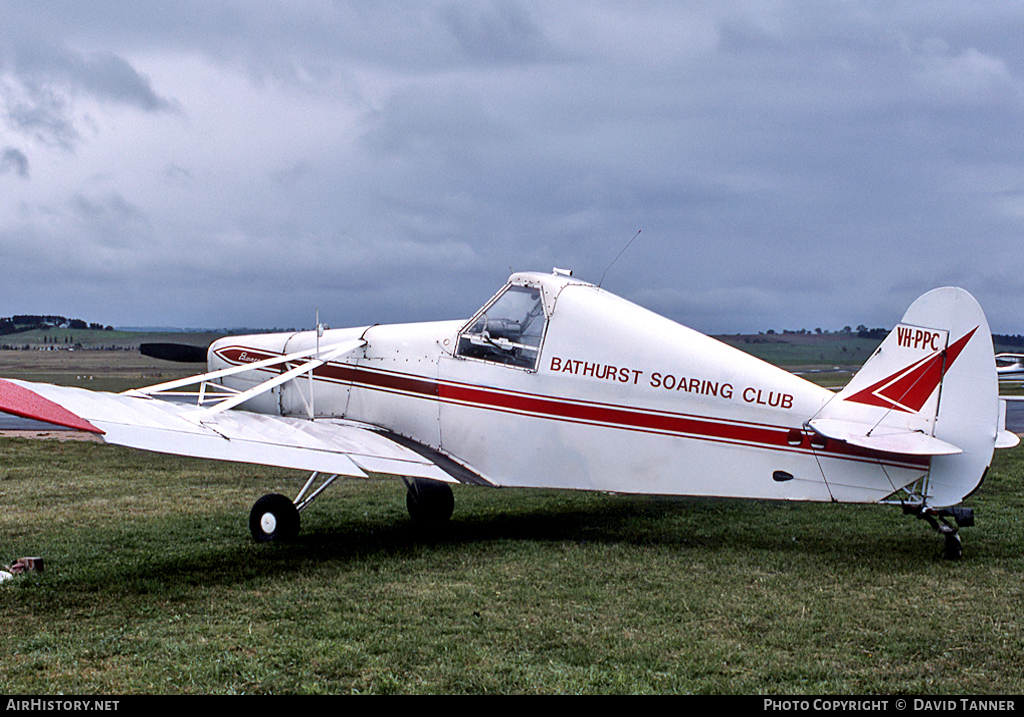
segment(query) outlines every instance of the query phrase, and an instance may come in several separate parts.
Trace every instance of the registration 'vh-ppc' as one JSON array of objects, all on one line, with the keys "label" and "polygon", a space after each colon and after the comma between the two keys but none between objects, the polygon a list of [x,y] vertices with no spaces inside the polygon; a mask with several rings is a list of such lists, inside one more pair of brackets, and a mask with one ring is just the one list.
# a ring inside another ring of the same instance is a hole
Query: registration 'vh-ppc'
[{"label": "registration 'vh-ppc'", "polygon": [[291,537],[299,530],[299,514],[336,476],[399,475],[407,482],[409,513],[424,521],[447,520],[454,505],[449,483],[607,491],[616,493],[898,504],[945,533],[947,555],[961,554],[956,524],[968,524],[971,512],[956,506],[979,486],[996,448],[1015,445],[1018,437],[1006,431],[989,328],[981,308],[965,290],[939,288],[920,297],[846,387],[834,393],[557,270],[552,274],[518,273],[470,320],[230,337],[208,348],[208,374],[118,394],[0,380],[0,410],[96,432],[109,442],[155,451],[311,470],[313,474],[294,501],[278,494],[261,497],[250,514],[250,528],[257,541]]}]

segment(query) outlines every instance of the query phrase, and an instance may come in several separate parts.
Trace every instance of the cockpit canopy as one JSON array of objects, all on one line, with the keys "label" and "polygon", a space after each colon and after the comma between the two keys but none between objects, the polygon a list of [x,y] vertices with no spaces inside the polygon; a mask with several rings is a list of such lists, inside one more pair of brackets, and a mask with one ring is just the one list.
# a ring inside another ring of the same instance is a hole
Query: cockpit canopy
[{"label": "cockpit canopy", "polygon": [[535,368],[546,325],[546,320],[540,289],[513,285],[507,287],[473,319],[460,335],[457,355],[466,358],[476,358],[531,370]]},{"label": "cockpit canopy", "polygon": [[513,274],[506,286],[471,319],[460,333],[456,353],[457,357],[476,359],[535,371],[549,319],[558,293],[567,283],[584,283],[570,281],[570,273],[557,271],[550,275],[529,273]]}]

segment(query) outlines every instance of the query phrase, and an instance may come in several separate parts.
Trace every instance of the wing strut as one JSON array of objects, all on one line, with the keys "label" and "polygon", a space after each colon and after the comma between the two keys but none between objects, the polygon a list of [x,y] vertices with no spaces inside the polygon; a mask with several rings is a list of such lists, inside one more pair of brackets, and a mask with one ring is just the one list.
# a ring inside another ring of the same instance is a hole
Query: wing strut
[{"label": "wing strut", "polygon": [[310,494],[306,496],[307,491],[313,486],[314,482],[319,476],[319,472],[314,471],[308,479],[293,502],[295,504],[296,510],[300,512],[310,504],[328,487],[340,476],[337,474],[332,474],[327,478]]},{"label": "wing strut", "polygon": [[[197,405],[201,406],[209,402],[215,402],[213,406],[198,412],[188,414],[187,418],[200,422],[213,418],[216,414],[226,411],[293,379],[307,372],[311,374],[314,369],[366,345],[365,339],[356,339],[320,350],[315,348],[232,367],[129,391],[124,394],[137,397],[169,399],[195,398]],[[237,391],[213,382],[225,377],[254,370],[270,368],[300,360],[299,365],[244,391]],[[198,384],[200,388],[195,392],[185,392],[176,390]],[[211,384],[216,390],[210,390]]]}]

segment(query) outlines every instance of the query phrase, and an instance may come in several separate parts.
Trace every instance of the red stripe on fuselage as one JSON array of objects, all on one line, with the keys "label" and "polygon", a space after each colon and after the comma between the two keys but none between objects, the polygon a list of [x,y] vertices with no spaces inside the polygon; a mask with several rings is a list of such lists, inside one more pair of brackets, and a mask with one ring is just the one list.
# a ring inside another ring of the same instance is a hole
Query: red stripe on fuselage
[{"label": "red stripe on fuselage", "polygon": [[[791,443],[794,428],[639,409],[629,407],[502,390],[344,364],[328,363],[313,370],[315,379],[373,390],[378,390],[468,407],[561,421],[755,447],[788,452],[827,454],[845,459],[879,461],[892,465],[925,469],[929,464],[929,458],[874,452],[829,439],[823,447],[811,445],[810,436],[802,433],[799,444]],[[242,363],[225,354],[245,352],[249,356],[258,355],[260,360],[281,355],[237,347],[217,351],[226,362]],[[270,373],[288,370],[283,367],[279,370],[261,369]]]}]

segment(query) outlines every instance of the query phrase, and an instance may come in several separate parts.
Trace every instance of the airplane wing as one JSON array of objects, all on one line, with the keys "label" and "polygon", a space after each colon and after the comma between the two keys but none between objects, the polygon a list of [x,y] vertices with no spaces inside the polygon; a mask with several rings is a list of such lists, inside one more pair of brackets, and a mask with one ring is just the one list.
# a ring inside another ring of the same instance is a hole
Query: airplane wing
[{"label": "airplane wing", "polygon": [[98,392],[83,389],[0,379],[0,410],[51,423],[100,434],[105,442],[163,453],[267,465],[361,478],[372,472],[456,482],[454,478],[419,453],[389,438],[387,434],[370,425],[336,419],[313,420],[259,414],[241,410],[225,411],[210,419],[205,409],[156,398]]},{"label": "airplane wing", "polygon": [[194,394],[177,393],[173,389],[192,383],[202,383],[201,396],[206,394],[207,382],[227,373],[253,369],[253,364],[120,394],[12,380],[0,379],[0,411],[101,435],[105,442],[157,452],[299,469],[361,478],[372,472],[458,483],[451,474],[440,468],[427,450],[417,451],[405,441],[371,425],[336,419],[309,419],[277,416],[230,409],[269,389],[363,345],[359,342],[351,342],[314,359],[307,352],[278,358],[266,365],[303,362],[248,391],[214,397],[212,407],[186,399]]}]

